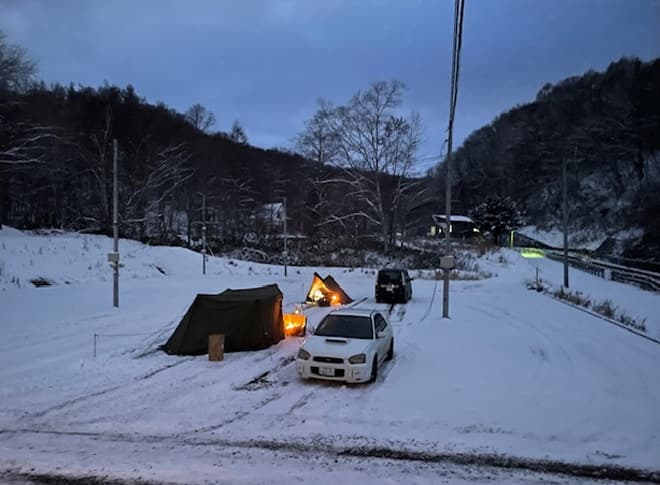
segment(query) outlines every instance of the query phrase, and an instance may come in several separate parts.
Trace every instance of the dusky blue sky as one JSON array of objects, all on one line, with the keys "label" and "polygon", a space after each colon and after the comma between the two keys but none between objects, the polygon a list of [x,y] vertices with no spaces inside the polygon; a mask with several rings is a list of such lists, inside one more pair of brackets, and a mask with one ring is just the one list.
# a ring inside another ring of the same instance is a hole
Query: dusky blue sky
[{"label": "dusky blue sky", "polygon": [[[353,93],[376,80],[401,79],[408,87],[404,109],[419,111],[424,127],[424,143],[418,156],[425,159],[416,167],[422,171],[438,162],[428,158],[440,154],[446,135],[454,0],[57,0],[0,0],[0,27],[12,42],[25,46],[39,67],[39,75],[44,81],[99,86],[104,80],[122,87],[131,84],[150,102],[161,101],[181,112],[199,102],[217,115],[217,129],[228,130],[236,118],[242,123],[252,144],[264,147],[290,147],[292,138],[314,112],[316,99],[322,97],[339,104],[347,101]],[[533,100],[541,86],[591,69],[601,70],[621,56],[637,56],[646,61],[660,56],[660,0],[466,0],[463,49],[455,134],[457,145],[472,131],[517,104]]]}]

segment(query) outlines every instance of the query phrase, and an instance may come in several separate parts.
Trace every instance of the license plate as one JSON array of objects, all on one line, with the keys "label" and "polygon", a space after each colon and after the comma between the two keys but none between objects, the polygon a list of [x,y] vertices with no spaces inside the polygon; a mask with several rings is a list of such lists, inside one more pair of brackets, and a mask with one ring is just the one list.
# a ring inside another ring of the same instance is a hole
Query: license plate
[{"label": "license plate", "polygon": [[320,367],[319,369],[319,373],[320,375],[334,377],[335,373],[335,370],[332,368]]}]

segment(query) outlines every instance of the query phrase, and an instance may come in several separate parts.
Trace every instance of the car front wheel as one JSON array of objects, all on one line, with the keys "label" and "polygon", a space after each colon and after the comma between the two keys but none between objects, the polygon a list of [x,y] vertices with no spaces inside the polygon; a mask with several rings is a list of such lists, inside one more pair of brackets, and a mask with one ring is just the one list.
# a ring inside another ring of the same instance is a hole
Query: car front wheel
[{"label": "car front wheel", "polygon": [[386,359],[385,360],[389,361],[393,359],[394,353],[394,341],[392,337],[390,344],[389,349],[386,355]]},{"label": "car front wheel", "polygon": [[369,381],[371,383],[375,382],[377,378],[378,368],[377,357],[374,357],[373,364],[372,362],[371,375]]}]

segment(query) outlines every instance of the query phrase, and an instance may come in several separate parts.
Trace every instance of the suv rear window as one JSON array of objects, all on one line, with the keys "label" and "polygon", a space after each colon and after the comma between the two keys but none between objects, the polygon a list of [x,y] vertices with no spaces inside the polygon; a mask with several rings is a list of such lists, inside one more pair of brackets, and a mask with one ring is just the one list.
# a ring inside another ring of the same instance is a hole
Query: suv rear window
[{"label": "suv rear window", "polygon": [[402,271],[396,270],[383,270],[378,273],[378,284],[402,284]]}]

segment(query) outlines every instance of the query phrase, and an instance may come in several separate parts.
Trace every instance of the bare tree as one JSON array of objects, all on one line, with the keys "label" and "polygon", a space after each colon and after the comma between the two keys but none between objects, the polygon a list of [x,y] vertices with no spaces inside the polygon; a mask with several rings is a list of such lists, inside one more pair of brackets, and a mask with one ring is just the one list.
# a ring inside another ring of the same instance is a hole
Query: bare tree
[{"label": "bare tree", "polygon": [[235,120],[232,126],[231,133],[230,131],[229,138],[235,142],[241,144],[248,144],[248,139],[244,129],[238,120]]},{"label": "bare tree", "polygon": [[185,119],[193,126],[199,130],[206,133],[215,125],[216,121],[215,115],[200,104],[198,103],[191,106],[185,113]]},{"label": "bare tree", "polygon": [[319,99],[317,102],[317,111],[310,120],[306,121],[304,130],[295,137],[293,141],[296,150],[302,155],[308,159],[323,164],[336,162],[340,147],[338,137],[333,125],[333,118],[336,114],[335,109],[329,101]]},{"label": "bare tree", "polygon": [[342,168],[353,190],[353,195],[363,201],[366,207],[363,215],[380,227],[384,251],[388,252],[395,229],[394,223],[403,194],[408,190],[408,181],[412,173],[415,155],[421,140],[420,117],[414,112],[408,117],[401,116],[398,111],[405,86],[399,81],[381,82],[372,83],[366,91],[356,93],[347,105],[339,107],[331,119],[331,124],[339,146],[336,164]]},{"label": "bare tree", "polygon": [[81,140],[78,145],[80,158],[84,161],[86,166],[85,175],[89,177],[89,189],[83,197],[90,202],[96,199],[96,211],[93,206],[84,208],[86,214],[84,218],[89,222],[97,224],[101,228],[109,229],[112,223],[111,215],[112,151],[112,109],[107,105],[106,110],[104,127],[100,130],[96,130]]},{"label": "bare tree", "polygon": [[25,49],[17,45],[11,44],[6,40],[6,34],[0,30],[0,90],[7,91],[21,91],[27,87],[36,73],[36,64],[29,58]]},{"label": "bare tree", "polygon": [[253,188],[252,179],[245,177],[230,176],[221,179],[220,191],[221,193],[220,210],[223,222],[223,236],[230,242],[234,244],[242,243],[248,234],[254,231],[253,223],[255,222],[251,216],[254,215],[257,204],[255,198],[258,194]]},{"label": "bare tree", "polygon": [[[52,131],[51,127],[32,126],[21,123],[13,126],[7,133],[3,128],[4,135],[10,140],[5,144],[0,144],[0,165],[11,165],[42,164],[46,163],[46,157],[49,145],[55,140],[60,139]],[[2,117],[0,115],[0,121],[4,125]]]},{"label": "bare tree", "polygon": [[[5,221],[10,206],[11,180],[21,172],[24,176],[30,172],[36,179],[37,174],[44,174],[57,168],[51,166],[56,145],[61,141],[60,137],[52,132],[50,127],[32,126],[25,123],[7,122],[0,113],[0,229]],[[28,194],[23,190],[18,193],[21,199],[26,198]]]},{"label": "bare tree", "polygon": [[[151,145],[147,140],[136,147],[134,157],[143,159],[136,165],[142,167],[138,173],[131,173],[123,187],[121,200],[123,224],[138,224],[138,238],[144,237],[147,218],[151,215],[158,216],[161,232],[165,229],[162,225],[167,218],[163,213],[163,205],[169,202],[173,193],[187,182],[193,176],[193,169],[189,167],[190,154],[183,143],[169,145],[164,147]],[[169,207],[170,212],[175,209]]]},{"label": "bare tree", "polygon": [[[3,112],[0,112],[0,229],[7,213],[7,199],[9,191],[9,176],[6,172],[13,166],[43,162],[44,153],[43,146],[50,136],[48,129],[7,122]],[[23,91],[32,80],[36,72],[36,65],[28,56],[26,51],[21,47],[7,42],[5,33],[0,30],[0,95],[4,98],[4,94]],[[0,99],[0,107],[4,107],[4,99]]]}]

